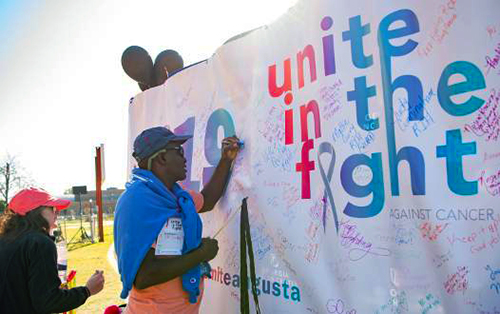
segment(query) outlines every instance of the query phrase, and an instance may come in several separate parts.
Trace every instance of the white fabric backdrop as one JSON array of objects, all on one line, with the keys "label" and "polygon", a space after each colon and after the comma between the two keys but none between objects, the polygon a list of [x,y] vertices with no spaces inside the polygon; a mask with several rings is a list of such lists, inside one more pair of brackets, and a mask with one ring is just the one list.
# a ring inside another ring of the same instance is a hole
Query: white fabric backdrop
[{"label": "white fabric backdrop", "polygon": [[[498,313],[500,309],[500,108],[500,1],[488,1],[337,1],[301,1],[275,22],[219,48],[211,59],[174,75],[163,85],[137,95],[130,105],[129,144],[142,129],[164,124],[180,132],[194,132],[191,155],[188,149],[190,187],[199,190],[220,152],[216,143],[234,131],[246,144],[235,164],[226,195],[212,213],[202,215],[205,236],[212,236],[240,206],[242,198],[248,197],[250,218],[261,304],[264,313]],[[239,218],[235,218],[218,237],[220,252],[212,263],[214,278],[207,281],[202,313],[235,313],[239,311]],[[285,116],[288,109],[293,115],[293,139],[286,145]],[[313,103],[307,118],[301,117],[301,106]],[[276,71],[276,80],[271,76],[273,65]],[[289,58],[290,76],[285,73]],[[314,102],[319,117],[314,118]],[[334,172],[327,176],[331,164]]]}]

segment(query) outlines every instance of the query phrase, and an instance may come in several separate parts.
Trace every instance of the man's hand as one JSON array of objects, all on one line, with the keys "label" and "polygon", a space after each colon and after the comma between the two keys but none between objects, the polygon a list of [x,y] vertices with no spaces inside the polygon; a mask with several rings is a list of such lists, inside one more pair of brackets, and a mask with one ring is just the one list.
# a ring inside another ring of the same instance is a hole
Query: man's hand
[{"label": "man's hand", "polygon": [[240,142],[239,138],[235,136],[231,136],[233,137],[228,137],[223,139],[222,142],[221,156],[221,160],[223,160],[231,162],[236,158],[240,149],[240,147],[238,143]]},{"label": "man's hand", "polygon": [[203,238],[201,242],[201,244],[199,248],[201,255],[204,257],[205,261],[209,261],[213,259],[217,254],[219,249],[218,245],[218,241],[215,239],[207,238]]}]

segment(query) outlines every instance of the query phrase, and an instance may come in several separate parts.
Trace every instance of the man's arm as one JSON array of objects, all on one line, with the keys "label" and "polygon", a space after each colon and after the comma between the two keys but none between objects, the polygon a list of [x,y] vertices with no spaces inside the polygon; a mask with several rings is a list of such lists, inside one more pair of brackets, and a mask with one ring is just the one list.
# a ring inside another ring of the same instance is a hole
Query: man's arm
[{"label": "man's arm", "polygon": [[222,147],[221,158],[211,178],[201,192],[204,197],[204,202],[203,206],[199,212],[200,213],[211,211],[222,195],[230,174],[232,164],[238,153],[240,148],[238,144],[239,140],[235,135],[224,139],[222,142]]},{"label": "man's arm", "polygon": [[187,254],[178,256],[161,257],[155,255],[155,251],[152,247],[146,255],[142,262],[135,279],[134,286],[138,289],[144,289],[154,285],[160,284],[169,281],[182,275],[202,262],[211,260],[215,257],[218,251],[218,247],[217,240],[213,239],[204,238],[201,245],[198,249],[194,250]]}]

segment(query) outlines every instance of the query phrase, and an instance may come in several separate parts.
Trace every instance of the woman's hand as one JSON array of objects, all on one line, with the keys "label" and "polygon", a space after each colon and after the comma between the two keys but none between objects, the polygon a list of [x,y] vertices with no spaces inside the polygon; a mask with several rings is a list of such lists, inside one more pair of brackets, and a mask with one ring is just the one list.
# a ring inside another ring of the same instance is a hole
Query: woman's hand
[{"label": "woman's hand", "polygon": [[105,280],[103,273],[103,271],[96,270],[96,271],[89,279],[86,284],[86,286],[89,290],[92,296],[100,292],[103,288]]}]

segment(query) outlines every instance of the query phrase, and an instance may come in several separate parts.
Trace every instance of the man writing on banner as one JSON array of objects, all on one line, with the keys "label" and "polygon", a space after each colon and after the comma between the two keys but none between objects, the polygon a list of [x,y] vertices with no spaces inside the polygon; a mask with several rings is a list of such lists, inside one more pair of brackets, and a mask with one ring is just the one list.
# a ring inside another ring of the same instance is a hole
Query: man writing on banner
[{"label": "man writing on banner", "polygon": [[222,142],[221,158],[209,182],[200,193],[184,190],[177,182],[186,179],[186,162],[181,145],[193,136],[189,135],[176,135],[165,127],[154,127],[143,131],[134,141],[133,156],[138,162],[138,168],[133,169],[131,180],[117,202],[114,225],[115,248],[123,287],[121,298],[129,297],[126,313],[198,313],[203,291],[203,274],[210,272],[207,261],[212,260],[218,252],[218,245],[216,239],[202,238],[202,223],[198,213],[211,211],[222,195],[227,182],[232,164],[239,152],[238,137],[226,137]]}]

